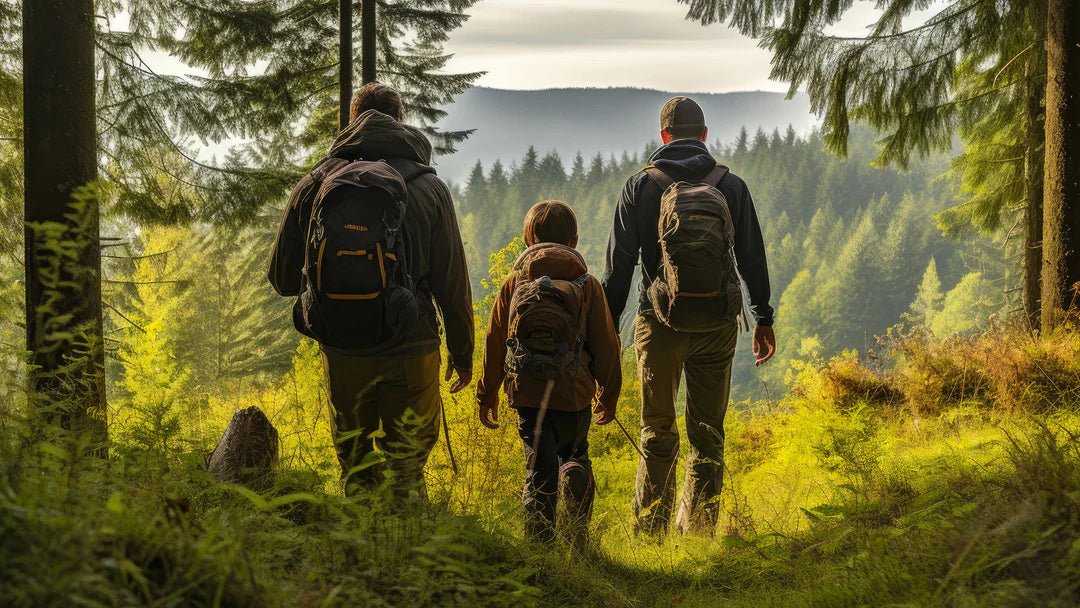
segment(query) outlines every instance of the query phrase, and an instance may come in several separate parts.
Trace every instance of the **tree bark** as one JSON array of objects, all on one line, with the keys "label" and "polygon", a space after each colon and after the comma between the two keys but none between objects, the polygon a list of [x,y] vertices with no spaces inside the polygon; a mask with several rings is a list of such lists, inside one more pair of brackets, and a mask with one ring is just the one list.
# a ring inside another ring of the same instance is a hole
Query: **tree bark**
[{"label": "tree bark", "polygon": [[1042,104],[1045,91],[1044,83],[1037,75],[1041,73],[1041,62],[1029,62],[1027,72],[1033,78],[1028,81],[1026,105],[1023,124],[1025,136],[1024,179],[1025,211],[1025,234],[1023,268],[1023,304],[1029,326],[1032,330],[1039,330],[1041,321],[1041,293],[1043,206],[1043,143]]},{"label": "tree bark", "polygon": [[376,40],[376,0],[362,0],[362,82],[366,84],[375,81],[377,77],[376,63],[377,59]]},{"label": "tree bark", "polygon": [[1049,329],[1061,324],[1068,314],[1076,312],[1080,302],[1076,291],[1080,278],[1080,0],[1049,0],[1047,4],[1047,74],[1045,136],[1043,253],[1042,284],[1042,322],[1044,328]]},{"label": "tree bark", "polygon": [[277,464],[279,453],[279,434],[262,411],[256,405],[235,412],[220,441],[207,458],[207,468],[217,480],[223,482],[238,483],[258,488],[265,487],[272,482],[274,468]]},{"label": "tree bark", "polygon": [[97,199],[80,189],[94,181],[97,169],[95,112],[94,17],[93,0],[37,0],[23,3],[24,156],[25,186],[26,341],[32,367],[29,375],[31,396],[50,412],[50,418],[68,428],[92,433],[94,438],[105,438],[105,397],[100,270],[100,246]]},{"label": "tree bark", "polygon": [[350,110],[352,94],[353,52],[352,38],[353,26],[353,13],[352,0],[339,0],[339,129],[343,130],[350,124]]}]

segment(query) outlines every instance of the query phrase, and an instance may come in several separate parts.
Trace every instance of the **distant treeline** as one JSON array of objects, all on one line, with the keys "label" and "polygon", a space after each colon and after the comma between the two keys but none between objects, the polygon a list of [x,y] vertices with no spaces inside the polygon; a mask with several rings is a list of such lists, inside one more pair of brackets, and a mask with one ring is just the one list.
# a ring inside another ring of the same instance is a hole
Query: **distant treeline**
[{"label": "distant treeline", "polygon": [[[742,130],[734,143],[712,145],[714,155],[749,184],[766,239],[781,350],[777,361],[762,376],[751,372],[751,357],[740,354],[734,382],[736,398],[767,397],[763,376],[772,392],[781,390],[792,359],[832,355],[850,347],[864,351],[891,326],[904,319],[924,323],[941,335],[983,327],[989,315],[1005,307],[1004,254],[985,239],[951,240],[940,235],[933,216],[955,203],[955,186],[941,176],[948,170],[948,158],[942,155],[914,163],[907,172],[870,166],[875,153],[875,134],[866,128],[854,131],[847,160],[826,152],[817,132],[801,138],[790,127],[786,133]],[[567,165],[555,151],[542,155],[533,147],[510,166],[498,161],[488,168],[476,163],[466,184],[454,189],[475,288],[481,290],[480,280],[487,276],[488,258],[519,234],[525,210],[538,199],[557,198],[570,202],[578,212],[582,250],[595,275],[603,273],[605,248],[617,199],[627,179],[644,165],[657,145],[654,141],[637,153],[587,159],[578,154]]]},{"label": "distant treeline", "polygon": [[[756,373],[747,352],[737,355],[734,397],[780,398],[793,360],[828,356],[853,347],[862,351],[905,314],[941,335],[982,328],[990,314],[1018,306],[1005,295],[1016,277],[1007,277],[1001,249],[985,239],[953,240],[940,236],[933,215],[955,203],[955,185],[940,177],[949,163],[943,156],[914,164],[908,172],[871,167],[875,135],[862,129],[854,133],[847,161],[824,151],[818,135],[799,137],[792,131],[743,135],[730,145],[714,145],[714,155],[749,183],[767,241],[780,352],[775,362]],[[194,395],[218,382],[276,378],[292,366],[299,336],[289,328],[289,300],[276,297],[265,281],[266,260],[280,209],[269,209],[253,225],[238,229],[205,224],[168,228],[141,227],[116,217],[107,224],[106,233],[124,235],[127,247],[112,247],[105,262],[107,325],[111,378],[122,379],[132,375],[122,361],[154,362],[138,366],[148,374],[169,376],[162,386],[186,386],[182,394]],[[479,281],[488,275],[489,257],[519,235],[524,210],[542,197],[571,201],[580,216],[581,248],[594,274],[600,275],[615,202],[627,178],[641,168],[656,145],[619,157],[573,158],[568,166],[555,154],[542,155],[532,149],[518,162],[477,168],[455,194],[478,304],[486,291]],[[0,311],[16,319],[22,310],[21,265],[6,258],[0,263]],[[0,328],[0,341],[11,366],[22,342],[22,327],[12,322]],[[177,362],[184,362],[183,382],[176,382],[169,370]],[[21,234],[14,223],[0,235],[14,243]]]}]

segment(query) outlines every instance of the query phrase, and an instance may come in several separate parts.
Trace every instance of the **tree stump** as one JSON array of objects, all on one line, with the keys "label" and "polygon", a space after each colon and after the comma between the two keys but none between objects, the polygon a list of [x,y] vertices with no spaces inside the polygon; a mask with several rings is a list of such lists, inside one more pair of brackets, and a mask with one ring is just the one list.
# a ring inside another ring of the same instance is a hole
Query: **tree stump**
[{"label": "tree stump", "polygon": [[258,407],[252,406],[236,412],[233,416],[222,437],[207,459],[207,467],[214,478],[221,482],[237,483],[248,486],[266,486],[272,481],[273,470],[277,463],[279,446],[278,433],[264,413]]}]

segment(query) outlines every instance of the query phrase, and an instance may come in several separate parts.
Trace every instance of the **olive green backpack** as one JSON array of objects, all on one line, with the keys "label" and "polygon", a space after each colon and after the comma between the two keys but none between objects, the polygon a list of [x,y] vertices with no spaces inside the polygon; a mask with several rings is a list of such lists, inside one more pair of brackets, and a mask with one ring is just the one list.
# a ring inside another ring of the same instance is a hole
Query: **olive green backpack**
[{"label": "olive green backpack", "polygon": [[660,265],[657,276],[648,289],[647,294],[654,313],[661,322],[677,331],[688,332],[704,332],[716,330],[741,319],[744,329],[749,319],[745,288],[738,273],[734,251],[734,227],[726,198],[718,188],[729,169],[719,164],[699,183],[677,182],[657,167],[650,165],[644,170],[662,190],[658,228],[660,252]]}]

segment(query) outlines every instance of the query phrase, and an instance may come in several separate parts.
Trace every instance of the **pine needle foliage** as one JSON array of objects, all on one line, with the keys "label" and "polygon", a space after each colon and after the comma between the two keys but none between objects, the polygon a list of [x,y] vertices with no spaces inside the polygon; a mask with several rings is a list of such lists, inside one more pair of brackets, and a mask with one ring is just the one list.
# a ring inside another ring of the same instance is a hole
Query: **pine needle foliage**
[{"label": "pine needle foliage", "polygon": [[[338,26],[337,3],[323,0],[100,0],[97,4],[98,117],[102,176],[112,184],[110,210],[143,222],[170,223],[205,220],[234,225],[247,224],[268,201],[276,201],[336,131]],[[463,25],[475,0],[385,0],[378,2],[378,77],[401,90],[411,119],[419,123],[443,153],[468,136],[468,131],[440,131],[436,124],[445,114],[441,108],[470,86],[479,73],[452,74],[444,72],[449,56],[441,50],[450,32]],[[0,11],[0,100],[6,101],[0,117],[6,125],[8,109],[20,107],[18,54],[20,3],[5,3]],[[211,144],[228,150],[220,160],[207,158],[197,150]]]},{"label": "pine needle foliage", "polygon": [[[951,150],[958,131],[967,148],[953,165],[964,186],[963,205],[941,217],[942,228],[957,229],[967,225],[994,232],[1022,201],[1020,180],[1024,141],[1020,132],[1027,95],[1042,95],[1037,83],[1043,78],[1044,2],[1023,0],[953,0],[944,4],[923,0],[881,0],[876,3],[878,18],[863,36],[837,36],[831,31],[854,4],[854,0],[815,1],[793,0],[678,0],[689,7],[687,18],[706,24],[727,23],[756,38],[773,54],[771,78],[790,83],[790,93],[806,89],[814,111],[823,116],[823,140],[831,150],[846,155],[852,122],[863,122],[884,133],[876,162],[909,167],[913,156]],[[920,20],[921,12],[936,11]]]}]

